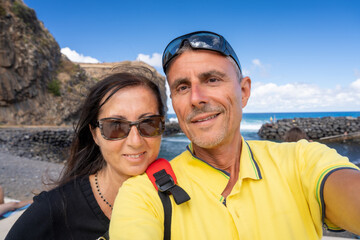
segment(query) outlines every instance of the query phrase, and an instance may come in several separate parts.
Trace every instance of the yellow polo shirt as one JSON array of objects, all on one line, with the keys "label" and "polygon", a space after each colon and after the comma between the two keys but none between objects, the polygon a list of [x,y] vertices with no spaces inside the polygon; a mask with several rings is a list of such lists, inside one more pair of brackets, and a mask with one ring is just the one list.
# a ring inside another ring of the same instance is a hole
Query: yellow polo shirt
[{"label": "yellow polo shirt", "polygon": [[[304,140],[294,143],[277,143],[266,141],[251,141],[247,142],[243,140],[241,153],[239,178],[226,201],[221,195],[229,180],[229,173],[215,168],[194,156],[190,144],[187,150],[170,162],[177,177],[178,183],[190,196],[192,200],[177,206],[171,195],[172,209],[171,238],[184,240],[195,239],[243,239],[247,240],[266,239],[320,239],[322,235],[322,214],[323,210],[322,193],[323,184],[330,173],[341,168],[359,169],[344,157],[337,155],[336,151],[318,143],[310,143]],[[110,225],[110,234],[111,240],[124,239],[163,239],[163,222],[164,216],[162,203],[154,187],[146,175],[142,175],[130,179],[123,184],[116,199]]]}]

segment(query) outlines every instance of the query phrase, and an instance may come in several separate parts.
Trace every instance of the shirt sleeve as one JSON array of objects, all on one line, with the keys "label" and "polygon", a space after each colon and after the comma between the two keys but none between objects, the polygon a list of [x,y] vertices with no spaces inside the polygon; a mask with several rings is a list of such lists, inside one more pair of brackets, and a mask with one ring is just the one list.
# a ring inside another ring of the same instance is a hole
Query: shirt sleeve
[{"label": "shirt sleeve", "polygon": [[128,179],[121,187],[116,198],[110,224],[110,239],[114,240],[125,239],[159,240],[163,239],[164,225],[164,217],[163,206],[156,190],[146,175],[143,175]]},{"label": "shirt sleeve", "polygon": [[18,219],[10,230],[5,239],[5,240],[9,240],[36,239],[54,239],[52,234],[51,227],[52,218],[51,217],[51,210],[48,198],[46,193],[42,191],[42,193],[35,197],[34,196],[34,201],[31,205]]},{"label": "shirt sleeve", "polygon": [[335,149],[332,149],[323,144],[313,142],[311,143],[303,140],[298,142],[297,146],[298,156],[297,160],[299,169],[300,169],[303,189],[308,201],[310,210],[315,221],[316,220],[321,220],[329,230],[337,231],[342,229],[329,222],[325,215],[325,206],[323,196],[323,188],[327,178],[332,173],[341,169],[355,169],[359,170],[359,168],[348,160],[348,158],[342,156],[337,153]]}]

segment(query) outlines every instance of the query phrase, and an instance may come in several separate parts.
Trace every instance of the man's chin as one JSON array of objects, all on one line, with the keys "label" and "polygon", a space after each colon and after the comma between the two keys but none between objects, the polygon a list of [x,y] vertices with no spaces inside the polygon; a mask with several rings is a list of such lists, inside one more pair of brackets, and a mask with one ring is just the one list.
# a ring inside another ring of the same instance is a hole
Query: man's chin
[{"label": "man's chin", "polygon": [[194,144],[199,147],[207,149],[210,149],[215,148],[220,145],[223,140],[224,140],[224,136],[222,135],[217,135],[219,136],[213,135],[209,136],[203,135],[198,137],[192,136],[189,137],[189,138],[193,144]]}]

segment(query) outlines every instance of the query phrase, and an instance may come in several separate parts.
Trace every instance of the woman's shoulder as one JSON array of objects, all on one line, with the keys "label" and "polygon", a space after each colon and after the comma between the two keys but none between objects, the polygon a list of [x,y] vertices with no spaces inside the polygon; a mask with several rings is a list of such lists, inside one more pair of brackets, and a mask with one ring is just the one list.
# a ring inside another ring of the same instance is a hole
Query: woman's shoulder
[{"label": "woman's shoulder", "polygon": [[90,186],[88,176],[84,176],[86,177],[78,177],[69,181],[64,184],[54,187],[54,188],[47,191],[42,191],[41,193],[34,197],[34,202],[41,202],[50,201],[50,204],[51,203],[63,200],[67,198],[68,197],[73,197],[74,193],[78,192],[80,193],[84,187]]}]

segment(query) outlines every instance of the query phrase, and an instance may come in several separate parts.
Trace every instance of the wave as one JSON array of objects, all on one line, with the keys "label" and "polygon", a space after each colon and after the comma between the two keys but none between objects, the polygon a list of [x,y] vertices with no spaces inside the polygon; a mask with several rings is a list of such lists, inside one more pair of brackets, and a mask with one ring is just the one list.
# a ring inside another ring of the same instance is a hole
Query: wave
[{"label": "wave", "polygon": [[254,120],[250,121],[246,120],[243,120],[240,127],[241,131],[258,131],[260,129],[262,125],[265,121],[259,120]]},{"label": "wave", "polygon": [[178,119],[176,117],[172,117],[168,119],[170,123],[171,122],[178,122]]},{"label": "wave", "polygon": [[190,143],[190,141],[183,133],[182,136],[172,137],[173,136],[169,137],[164,137],[162,140],[162,141],[167,142],[171,142],[186,143]]},{"label": "wave", "polygon": [[[261,128],[262,124],[263,124],[269,119],[264,119],[258,120],[260,119],[252,120],[243,119],[241,123],[241,130],[244,131],[257,131]],[[178,122],[178,120],[177,118],[172,116],[168,118],[169,122]]]}]

